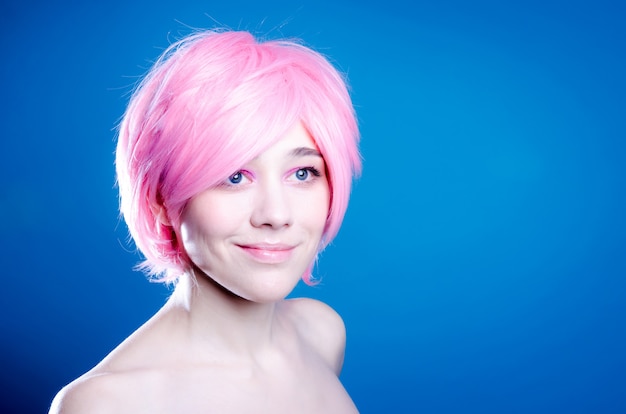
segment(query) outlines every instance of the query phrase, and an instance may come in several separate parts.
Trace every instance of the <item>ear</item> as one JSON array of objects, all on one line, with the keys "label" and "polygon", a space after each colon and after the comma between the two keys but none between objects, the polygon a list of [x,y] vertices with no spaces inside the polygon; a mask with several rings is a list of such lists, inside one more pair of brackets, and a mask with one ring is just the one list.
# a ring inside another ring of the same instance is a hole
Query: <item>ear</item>
[{"label": "ear", "polygon": [[170,220],[169,219],[167,215],[167,212],[164,206],[160,205],[154,206],[153,204],[152,209],[153,214],[157,221],[159,223],[166,226],[171,226]]}]

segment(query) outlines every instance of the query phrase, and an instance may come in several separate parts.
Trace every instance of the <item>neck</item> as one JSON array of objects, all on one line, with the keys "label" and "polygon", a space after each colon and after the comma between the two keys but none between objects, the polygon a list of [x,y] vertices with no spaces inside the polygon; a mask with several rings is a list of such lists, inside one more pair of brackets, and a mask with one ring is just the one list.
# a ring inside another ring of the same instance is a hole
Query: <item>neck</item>
[{"label": "neck", "polygon": [[242,298],[227,290],[202,273],[197,270],[190,274],[182,275],[167,306],[177,315],[177,325],[181,326],[192,341],[197,342],[204,348],[209,345],[213,350],[240,356],[253,355],[272,345],[272,330],[275,323],[275,309],[276,303],[255,303]]}]

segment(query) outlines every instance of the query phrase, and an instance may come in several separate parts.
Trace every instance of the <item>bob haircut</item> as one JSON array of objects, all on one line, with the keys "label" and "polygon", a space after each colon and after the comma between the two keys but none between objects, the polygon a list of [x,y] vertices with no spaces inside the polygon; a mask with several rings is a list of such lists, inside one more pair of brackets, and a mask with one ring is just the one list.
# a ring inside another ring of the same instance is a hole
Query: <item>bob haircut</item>
[{"label": "bob haircut", "polygon": [[[120,197],[120,208],[134,242],[146,259],[138,267],[157,281],[174,283],[191,268],[191,263],[177,237],[183,210],[192,197],[220,183],[279,139],[297,122],[301,122],[313,138],[325,161],[331,194],[328,216],[318,253],[337,235],[347,207],[353,177],[360,173],[361,161],[358,148],[359,134],[353,106],[342,75],[320,54],[294,41],[276,40],[261,42],[248,32],[221,30],[206,30],[189,35],[168,47],[155,63],[133,93],[120,125],[116,154],[116,168]],[[302,279],[310,285],[313,262]]]}]

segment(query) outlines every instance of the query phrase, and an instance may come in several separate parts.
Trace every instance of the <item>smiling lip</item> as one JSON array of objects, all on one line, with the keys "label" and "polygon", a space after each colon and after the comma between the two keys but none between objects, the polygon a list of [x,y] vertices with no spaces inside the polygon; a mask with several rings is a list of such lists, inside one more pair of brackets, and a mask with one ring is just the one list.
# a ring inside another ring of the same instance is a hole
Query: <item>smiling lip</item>
[{"label": "smiling lip", "polygon": [[250,245],[237,245],[239,247],[256,261],[268,264],[278,264],[287,261],[291,256],[295,247],[295,246],[280,244],[252,244]]}]

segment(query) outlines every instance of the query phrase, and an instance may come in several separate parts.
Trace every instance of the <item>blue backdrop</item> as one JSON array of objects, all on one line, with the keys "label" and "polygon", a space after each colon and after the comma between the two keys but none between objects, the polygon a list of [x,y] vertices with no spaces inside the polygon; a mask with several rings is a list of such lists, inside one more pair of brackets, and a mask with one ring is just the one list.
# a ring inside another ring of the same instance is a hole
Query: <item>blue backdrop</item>
[{"label": "blue backdrop", "polygon": [[53,2],[8,0],[0,5],[0,68],[2,159],[0,174],[3,290],[0,313],[0,412],[42,413],[59,388],[91,367],[162,305],[169,292],[130,269],[139,258],[127,248],[125,227],[118,219],[113,163],[115,127],[126,105],[130,88],[164,47],[193,28],[225,25],[275,37],[295,35],[330,57],[349,78],[363,134],[364,174],[356,184],[344,227],[333,245],[322,256],[317,274],[325,279],[317,288],[299,286],[294,293],[326,300],[343,315],[349,333],[343,381],[362,413],[626,413],[626,218],[626,93],[626,13],[618,1],[450,1],[412,2],[389,0],[378,4],[355,1],[153,1]]}]

